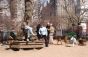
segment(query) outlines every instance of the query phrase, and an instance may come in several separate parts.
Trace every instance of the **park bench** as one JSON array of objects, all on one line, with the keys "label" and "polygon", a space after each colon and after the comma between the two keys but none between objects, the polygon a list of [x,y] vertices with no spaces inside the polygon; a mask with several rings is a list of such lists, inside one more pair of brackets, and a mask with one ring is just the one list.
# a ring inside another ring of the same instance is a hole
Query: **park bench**
[{"label": "park bench", "polygon": [[10,44],[10,48],[13,49],[21,49],[30,48],[34,48],[32,49],[37,48],[43,48],[44,47],[44,43],[41,41],[34,41],[36,42],[28,41],[14,41],[14,42]]},{"label": "park bench", "polygon": [[44,47],[44,41],[41,40],[41,41],[34,38],[32,38],[32,41],[25,41],[21,39],[22,40],[16,39],[18,40],[10,40],[11,42],[9,44],[9,48],[12,49],[16,50],[23,49],[32,49],[30,48],[35,49],[40,49]]}]

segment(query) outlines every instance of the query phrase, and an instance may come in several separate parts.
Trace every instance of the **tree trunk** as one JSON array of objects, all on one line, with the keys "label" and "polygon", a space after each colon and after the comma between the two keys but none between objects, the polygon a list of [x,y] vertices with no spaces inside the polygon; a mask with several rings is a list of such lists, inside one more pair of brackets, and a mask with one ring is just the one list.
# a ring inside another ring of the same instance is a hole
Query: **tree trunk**
[{"label": "tree trunk", "polygon": [[20,31],[21,27],[21,25],[24,19],[25,7],[25,0],[11,0],[11,6],[10,4],[11,12],[11,18],[13,22],[13,29],[15,29],[18,33]]},{"label": "tree trunk", "polygon": [[33,0],[25,0],[25,17],[24,21],[29,23],[30,24],[31,24],[33,12]]}]

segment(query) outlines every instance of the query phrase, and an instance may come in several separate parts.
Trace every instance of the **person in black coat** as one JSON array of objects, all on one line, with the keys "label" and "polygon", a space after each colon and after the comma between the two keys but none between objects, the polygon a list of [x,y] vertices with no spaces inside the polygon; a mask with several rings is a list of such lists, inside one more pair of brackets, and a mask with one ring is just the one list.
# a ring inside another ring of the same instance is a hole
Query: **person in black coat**
[{"label": "person in black coat", "polygon": [[39,34],[39,30],[41,26],[41,24],[38,24],[36,28],[36,31],[38,39],[39,41],[41,39],[41,35]]},{"label": "person in black coat", "polygon": [[50,23],[47,23],[47,26],[46,26],[48,34],[47,36],[48,40],[48,44],[49,43],[49,39],[50,29]]}]

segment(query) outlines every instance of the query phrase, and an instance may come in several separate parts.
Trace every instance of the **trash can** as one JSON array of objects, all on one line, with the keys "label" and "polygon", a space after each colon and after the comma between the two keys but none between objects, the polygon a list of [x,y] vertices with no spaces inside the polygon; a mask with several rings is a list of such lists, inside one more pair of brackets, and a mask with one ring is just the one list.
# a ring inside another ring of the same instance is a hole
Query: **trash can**
[{"label": "trash can", "polygon": [[8,31],[2,31],[1,34],[1,38],[2,36],[1,41],[3,44],[7,44],[9,36],[10,36],[10,32]]},{"label": "trash can", "polygon": [[0,42],[1,44],[2,36],[2,32],[0,30]]}]

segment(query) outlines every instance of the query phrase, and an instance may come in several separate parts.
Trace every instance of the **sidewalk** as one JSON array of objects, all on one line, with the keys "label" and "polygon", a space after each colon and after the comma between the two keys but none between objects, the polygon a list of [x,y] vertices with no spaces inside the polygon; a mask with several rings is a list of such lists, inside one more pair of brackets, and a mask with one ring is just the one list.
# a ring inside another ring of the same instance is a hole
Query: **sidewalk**
[{"label": "sidewalk", "polygon": [[22,49],[19,51],[14,51],[10,49],[11,50],[6,50],[2,47],[4,46],[0,46],[0,57],[88,57],[88,41],[86,46],[77,46],[77,45],[73,47],[67,47],[64,45],[51,45],[48,47],[44,47],[43,49],[39,50],[35,49],[31,50],[22,50]]}]

